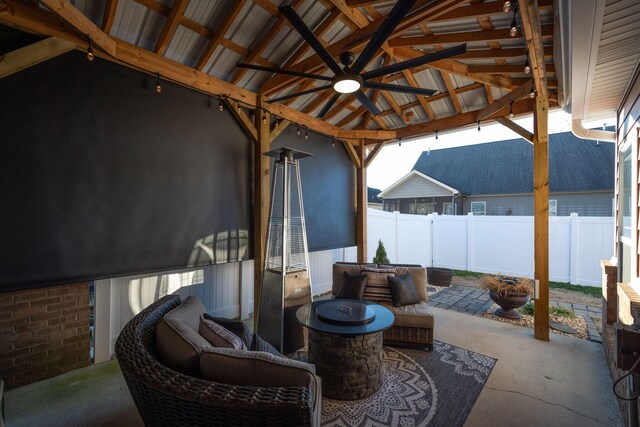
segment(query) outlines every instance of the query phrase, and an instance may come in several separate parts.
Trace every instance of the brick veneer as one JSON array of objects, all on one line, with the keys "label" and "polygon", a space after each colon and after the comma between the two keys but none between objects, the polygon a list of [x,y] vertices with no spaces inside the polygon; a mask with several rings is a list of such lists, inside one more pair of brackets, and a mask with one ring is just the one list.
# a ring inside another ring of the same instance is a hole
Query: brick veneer
[{"label": "brick veneer", "polygon": [[618,308],[617,293],[617,266],[613,264],[608,260],[601,260],[602,276],[602,291],[603,295],[602,318],[606,323],[611,324],[617,321]]},{"label": "brick veneer", "polygon": [[45,288],[6,292],[0,293],[0,378],[4,380],[8,389],[54,376],[90,364],[89,297],[89,285],[84,283],[56,286]]}]

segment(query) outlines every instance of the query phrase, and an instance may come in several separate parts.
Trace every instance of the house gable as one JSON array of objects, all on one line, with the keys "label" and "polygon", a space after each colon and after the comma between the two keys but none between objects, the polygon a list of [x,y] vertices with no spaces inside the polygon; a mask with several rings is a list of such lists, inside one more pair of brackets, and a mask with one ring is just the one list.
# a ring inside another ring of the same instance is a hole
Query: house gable
[{"label": "house gable", "polygon": [[398,181],[379,195],[383,199],[419,198],[426,197],[450,197],[460,192],[459,191],[441,182],[414,170]]}]

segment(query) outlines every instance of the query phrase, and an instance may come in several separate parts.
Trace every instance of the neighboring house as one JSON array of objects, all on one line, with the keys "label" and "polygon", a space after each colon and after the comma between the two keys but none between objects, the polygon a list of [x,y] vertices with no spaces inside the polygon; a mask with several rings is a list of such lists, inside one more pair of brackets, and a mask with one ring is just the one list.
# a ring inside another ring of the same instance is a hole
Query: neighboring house
[{"label": "neighboring house", "polygon": [[367,200],[367,204],[369,208],[378,209],[378,210],[382,210],[383,206],[383,201],[378,195],[382,191],[376,188],[367,187],[368,195]]},{"label": "neighboring house", "polygon": [[[411,172],[378,195],[384,200],[383,210],[415,214],[466,214],[470,212],[480,215],[533,215],[533,146],[523,139],[511,140],[423,152]],[[549,135],[549,214],[563,216],[576,212],[581,216],[613,216],[614,180],[614,144],[579,139],[570,132]]]}]

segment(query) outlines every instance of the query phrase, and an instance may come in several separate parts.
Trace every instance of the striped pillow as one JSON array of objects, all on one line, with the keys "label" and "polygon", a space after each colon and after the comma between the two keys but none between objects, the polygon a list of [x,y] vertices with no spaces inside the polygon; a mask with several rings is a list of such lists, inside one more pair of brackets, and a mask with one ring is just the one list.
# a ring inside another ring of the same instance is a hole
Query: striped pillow
[{"label": "striped pillow", "polygon": [[202,335],[213,347],[232,348],[242,350],[246,350],[246,347],[242,339],[225,328],[211,320],[208,319],[201,315],[199,327],[199,334]]},{"label": "striped pillow", "polygon": [[388,283],[388,276],[395,276],[395,268],[363,268],[361,274],[367,276],[367,283],[364,295],[364,300],[376,302],[384,301],[388,302],[392,302],[392,299]]}]

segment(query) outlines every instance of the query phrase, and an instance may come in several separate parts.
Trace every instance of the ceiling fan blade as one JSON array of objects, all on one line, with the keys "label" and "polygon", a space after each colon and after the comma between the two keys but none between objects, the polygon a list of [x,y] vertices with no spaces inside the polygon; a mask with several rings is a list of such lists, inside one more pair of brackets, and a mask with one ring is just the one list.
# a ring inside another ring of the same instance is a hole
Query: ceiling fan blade
[{"label": "ceiling fan blade", "polygon": [[334,80],[330,77],[315,74],[299,72],[295,71],[282,69],[277,67],[268,67],[245,63],[238,62],[236,65],[238,67],[256,70],[282,74],[292,75],[301,77],[310,78],[327,81],[331,81]]},{"label": "ceiling fan blade", "polygon": [[378,68],[368,72],[363,73],[361,76],[365,80],[387,75],[407,69],[423,65],[432,62],[452,57],[466,52],[466,43],[460,45],[427,54],[423,56],[411,59],[384,67]]},{"label": "ceiling fan blade", "polygon": [[271,99],[267,102],[272,103],[283,101],[292,98],[313,93],[325,90],[332,88],[331,84],[327,85],[326,85],[299,92],[294,93],[284,96],[276,98]]},{"label": "ceiling fan blade", "polygon": [[294,10],[290,5],[279,6],[279,10],[297,31],[322,59],[335,74],[343,74],[343,71],[330,54]]},{"label": "ceiling fan blade", "polygon": [[409,86],[390,84],[375,82],[364,82],[363,86],[367,88],[397,92],[404,93],[409,93],[417,95],[431,96],[435,94],[438,90],[427,89]]},{"label": "ceiling fan blade", "polygon": [[326,102],[324,106],[320,112],[318,116],[318,118],[323,118],[333,105],[338,99],[341,95],[341,93],[334,93],[330,99]]},{"label": "ceiling fan blade", "polygon": [[416,0],[400,0],[395,5],[378,29],[374,34],[367,45],[358,57],[352,66],[351,71],[357,74],[360,73],[373,57],[378,50],[387,39],[416,2]]},{"label": "ceiling fan blade", "polygon": [[356,98],[360,101],[361,104],[365,106],[370,113],[375,116],[381,113],[380,111],[375,105],[368,97],[365,93],[360,90],[358,90],[355,94]]}]

